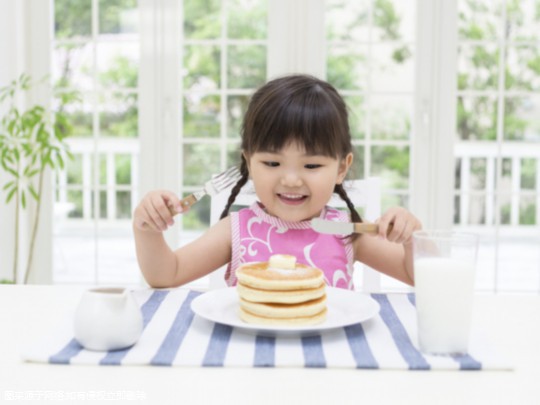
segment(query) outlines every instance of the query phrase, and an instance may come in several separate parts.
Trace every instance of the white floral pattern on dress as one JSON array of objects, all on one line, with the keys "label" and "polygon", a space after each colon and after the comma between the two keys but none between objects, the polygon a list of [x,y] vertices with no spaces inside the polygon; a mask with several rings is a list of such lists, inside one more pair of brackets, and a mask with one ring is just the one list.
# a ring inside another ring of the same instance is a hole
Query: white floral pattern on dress
[{"label": "white floral pattern on dress", "polygon": [[[246,262],[263,261],[268,261],[272,254],[290,254],[297,257],[297,261],[322,270],[327,284],[331,286],[340,288],[353,289],[352,273],[354,268],[352,250],[349,240],[338,235],[319,234],[311,228],[310,221],[294,222],[287,222],[266,213],[260,203],[254,203],[252,206],[231,214],[232,240],[232,259],[225,278],[229,286],[237,283],[235,271],[238,266]],[[341,222],[349,221],[348,213],[327,207],[321,214],[322,218]]]}]

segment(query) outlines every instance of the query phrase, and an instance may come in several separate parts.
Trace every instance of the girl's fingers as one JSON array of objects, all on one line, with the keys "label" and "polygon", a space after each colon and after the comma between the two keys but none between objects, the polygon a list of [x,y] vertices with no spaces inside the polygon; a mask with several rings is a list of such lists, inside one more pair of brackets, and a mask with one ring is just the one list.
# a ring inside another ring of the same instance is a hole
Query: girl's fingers
[{"label": "girl's fingers", "polygon": [[[399,229],[396,230],[396,225],[399,228],[399,224],[396,224],[396,217],[389,211],[382,216],[377,222],[379,225],[379,232],[378,236],[381,238],[390,240],[391,241],[395,234],[399,233]],[[390,224],[392,224],[392,228],[390,231]]]},{"label": "girl's fingers", "polygon": [[142,230],[147,231],[162,232],[160,228],[153,217],[153,208],[151,202],[147,199],[142,202],[137,210],[138,214],[135,220],[136,225],[137,223],[138,228]]},{"label": "girl's fingers", "polygon": [[178,214],[184,212],[180,199],[173,193],[169,192],[163,192],[161,196],[164,200],[169,212],[172,211]]},{"label": "girl's fingers", "polygon": [[150,193],[143,199],[135,213],[135,223],[138,228],[142,230],[151,230],[157,232],[164,232],[169,226],[174,225],[173,214],[179,213],[183,211],[179,199],[174,193],[166,191],[157,191]]},{"label": "girl's fingers", "polygon": [[393,225],[392,230],[388,233],[387,238],[389,241],[397,243],[400,239],[402,234],[403,234],[405,227],[405,223],[401,220],[398,218],[394,218],[392,223]]},{"label": "girl's fingers", "polygon": [[399,243],[405,244],[410,242],[412,240],[412,236],[413,232],[417,229],[417,225],[416,221],[412,221],[408,222],[406,227],[402,235],[402,237]]},{"label": "girl's fingers", "polygon": [[379,225],[378,226],[379,231],[377,235],[377,237],[384,239],[386,239],[387,235],[387,231],[388,225],[386,221],[384,221],[383,217],[380,218],[379,218],[374,222]]},{"label": "girl's fingers", "polygon": [[152,223],[155,227],[161,231],[165,231],[167,229],[169,220],[166,216],[170,216],[169,212],[166,207],[162,201],[155,202],[151,201],[152,205],[151,209],[147,210],[147,215],[149,216]]},{"label": "girl's fingers", "polygon": [[[394,208],[390,208],[377,222],[379,225],[379,237],[386,239],[391,242],[397,243],[401,243],[401,244],[410,242],[413,232],[418,229],[421,229],[421,223],[409,212],[403,208],[396,207]],[[392,226],[390,231],[390,225]]]},{"label": "girl's fingers", "polygon": [[152,208],[154,209],[148,210],[151,218],[159,229],[163,231],[167,229],[168,227],[174,223],[172,216],[169,210],[168,204],[166,202],[163,198],[159,198],[151,200]]}]

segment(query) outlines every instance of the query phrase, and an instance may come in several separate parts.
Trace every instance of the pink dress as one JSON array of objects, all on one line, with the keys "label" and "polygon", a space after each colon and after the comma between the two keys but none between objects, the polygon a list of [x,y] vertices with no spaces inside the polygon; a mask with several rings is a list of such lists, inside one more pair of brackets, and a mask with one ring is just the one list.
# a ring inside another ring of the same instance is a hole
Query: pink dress
[{"label": "pink dress", "polygon": [[[248,208],[231,213],[232,245],[232,259],[225,276],[226,283],[230,286],[236,285],[237,281],[235,271],[242,263],[268,261],[273,254],[287,254],[296,256],[298,262],[321,269],[324,273],[325,281],[329,286],[347,289],[354,289],[352,276],[354,267],[353,249],[349,239],[340,235],[321,234],[311,228],[310,221],[294,222],[287,222],[266,213],[261,204],[256,202]],[[350,221],[348,213],[327,206],[321,213],[320,217],[325,219],[343,222]]]}]

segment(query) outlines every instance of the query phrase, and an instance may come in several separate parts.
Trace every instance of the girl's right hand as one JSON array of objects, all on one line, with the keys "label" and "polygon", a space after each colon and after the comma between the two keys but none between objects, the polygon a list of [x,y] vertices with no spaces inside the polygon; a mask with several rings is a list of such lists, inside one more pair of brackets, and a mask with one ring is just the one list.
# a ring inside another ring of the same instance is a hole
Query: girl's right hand
[{"label": "girl's right hand", "polygon": [[171,211],[178,213],[183,212],[180,200],[173,192],[166,190],[156,190],[147,193],[135,209],[133,215],[133,222],[135,227],[140,230],[145,231],[162,232],[166,230],[174,224],[173,215]]}]

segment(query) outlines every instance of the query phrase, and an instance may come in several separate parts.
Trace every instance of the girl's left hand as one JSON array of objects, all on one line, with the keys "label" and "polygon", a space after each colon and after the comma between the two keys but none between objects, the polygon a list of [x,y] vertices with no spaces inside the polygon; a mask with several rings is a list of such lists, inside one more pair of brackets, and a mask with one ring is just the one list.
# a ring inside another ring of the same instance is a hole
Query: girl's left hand
[{"label": "girl's left hand", "polygon": [[[376,221],[379,225],[379,232],[378,236],[394,243],[409,244],[412,240],[412,235],[414,231],[422,229],[422,224],[414,215],[404,208],[400,207],[393,207],[389,209]],[[392,225],[391,229],[389,229],[391,223]]]}]

